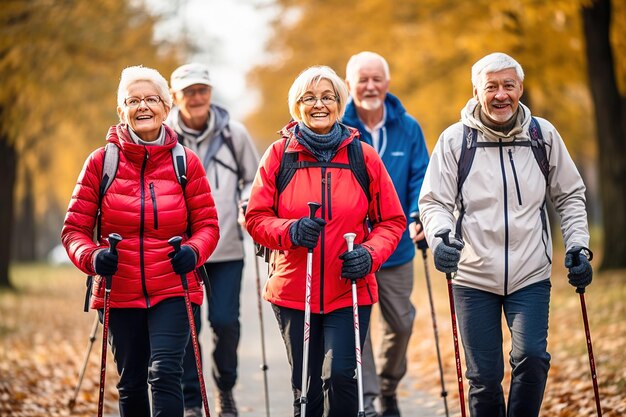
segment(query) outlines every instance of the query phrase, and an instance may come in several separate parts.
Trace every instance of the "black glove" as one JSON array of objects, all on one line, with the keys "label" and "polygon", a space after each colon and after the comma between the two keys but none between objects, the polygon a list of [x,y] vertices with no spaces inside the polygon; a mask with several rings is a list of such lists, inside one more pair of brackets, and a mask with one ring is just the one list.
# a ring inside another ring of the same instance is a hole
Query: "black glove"
[{"label": "black glove", "polygon": [[565,267],[569,269],[568,278],[570,284],[577,288],[584,288],[592,282],[592,267],[587,257],[582,252],[582,247],[574,247],[566,253],[565,260]]},{"label": "black glove", "polygon": [[452,238],[449,246],[443,241],[437,245],[433,253],[435,266],[437,270],[449,274],[457,271],[462,249],[464,245],[458,238]]},{"label": "black glove", "polygon": [[108,250],[100,250],[96,256],[94,265],[96,274],[103,276],[111,276],[117,272],[118,266],[118,257],[117,252],[113,253]]},{"label": "black glove", "polygon": [[372,259],[370,254],[363,246],[356,244],[352,251],[346,251],[338,257],[343,261],[341,274],[343,278],[354,279],[360,279],[367,275],[370,271],[372,264]]},{"label": "black glove", "polygon": [[180,275],[192,272],[195,268],[196,262],[196,255],[194,251],[190,246],[186,245],[182,245],[178,253],[171,252],[167,255],[172,259],[170,261],[172,265],[174,272]]},{"label": "black glove", "polygon": [[291,240],[294,245],[305,247],[309,249],[315,248],[321,232],[326,223],[325,219],[319,218],[310,219],[309,217],[303,217],[291,225],[289,231]]}]

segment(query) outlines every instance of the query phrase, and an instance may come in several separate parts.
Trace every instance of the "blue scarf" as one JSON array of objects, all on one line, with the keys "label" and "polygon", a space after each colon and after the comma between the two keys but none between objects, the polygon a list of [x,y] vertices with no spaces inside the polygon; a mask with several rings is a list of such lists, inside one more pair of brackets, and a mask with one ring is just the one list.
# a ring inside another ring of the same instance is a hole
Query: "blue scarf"
[{"label": "blue scarf", "polygon": [[318,161],[329,162],[335,154],[338,147],[344,140],[350,136],[350,130],[345,126],[337,122],[334,124],[329,133],[325,134],[317,134],[307,127],[303,122],[299,122],[294,131],[295,136],[299,142],[315,156]]}]

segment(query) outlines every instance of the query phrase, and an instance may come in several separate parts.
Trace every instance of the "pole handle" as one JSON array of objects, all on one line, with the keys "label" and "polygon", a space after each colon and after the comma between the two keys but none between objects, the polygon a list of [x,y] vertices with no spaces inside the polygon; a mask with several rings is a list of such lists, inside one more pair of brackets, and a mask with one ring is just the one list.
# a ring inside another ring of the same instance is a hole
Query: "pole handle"
[{"label": "pole handle", "polygon": [[178,253],[180,250],[181,249],[182,237],[178,236],[174,236],[168,240],[168,244],[172,246],[174,250],[175,253]]},{"label": "pole handle", "polygon": [[[117,255],[117,248],[116,248],[118,243],[124,239],[118,234],[116,233],[112,233],[108,235],[109,246],[109,252]],[[105,280],[105,288],[106,290],[110,290],[112,286],[112,275],[104,276]]]},{"label": "pole handle", "polygon": [[[416,245],[418,249],[425,253],[428,248],[428,244],[425,238],[416,242]],[[413,213],[411,216],[415,224],[420,226],[423,231],[423,225],[419,217],[419,213]]]},{"label": "pole handle", "polygon": [[314,219],[317,211],[321,206],[321,204],[316,202],[308,202],[309,212],[309,217],[310,219]]}]

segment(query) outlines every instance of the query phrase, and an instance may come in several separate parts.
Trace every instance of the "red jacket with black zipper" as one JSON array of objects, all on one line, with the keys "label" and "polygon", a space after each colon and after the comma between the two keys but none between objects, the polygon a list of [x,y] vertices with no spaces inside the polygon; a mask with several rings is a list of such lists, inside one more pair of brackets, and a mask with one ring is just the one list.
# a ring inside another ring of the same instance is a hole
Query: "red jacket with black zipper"
[{"label": "red jacket with black zipper", "polygon": [[[364,278],[357,281],[357,294],[359,305],[370,305],[378,301],[377,285],[374,273],[394,251],[407,224],[404,214],[392,182],[379,156],[371,146],[362,144],[365,163],[370,180],[370,202],[350,169],[331,167],[310,167],[298,169],[284,191],[277,196],[276,178],[284,151],[299,153],[298,161],[316,161],[315,157],[293,136],[293,128],[297,122],[292,122],[283,129],[282,138],[272,144],[262,158],[252,189],[246,213],[246,227],[254,240],[272,250],[270,261],[270,274],[264,290],[264,298],[275,305],[304,311],[307,248],[296,246],[291,242],[289,228],[296,220],[309,215],[308,201],[318,202],[322,205],[316,216],[324,218],[327,223],[313,252],[313,267],[311,297],[311,312],[324,314],[352,305],[351,281],[341,277],[342,261],[337,257],[347,250],[344,234],[350,232],[356,233],[355,244],[362,244],[372,257],[372,268]],[[348,144],[353,140],[358,140],[357,129],[350,128],[351,136],[342,142],[331,162],[348,164]],[[285,144],[289,138],[286,150]]]},{"label": "red jacket with black zipper", "polygon": [[[101,206],[101,233],[96,244],[92,239],[96,220],[105,148],[98,148],[88,157],[80,174],[70,201],[61,235],[63,243],[73,263],[86,274],[94,275],[93,255],[95,251],[108,247],[107,236],[111,233],[119,233],[123,239],[117,246],[119,263],[117,271],[112,280],[111,308],[147,308],[169,298],[183,295],[180,276],[174,272],[168,256],[172,249],[167,240],[174,236],[183,236],[183,244],[189,245],[196,253],[198,267],[206,261],[215,248],[219,237],[217,214],[202,164],[194,153],[185,148],[187,163],[187,182],[184,193],[174,168],[171,151],[177,140],[176,132],[164,125],[166,135],[164,145],[138,145],[132,139],[125,124],[119,124],[108,129],[107,140],[120,148],[118,167],[114,180],[105,194]],[[190,299],[194,304],[201,304],[204,296],[196,271],[187,275]],[[96,283],[93,288],[91,306],[96,309],[103,307],[104,284],[100,277],[96,277]],[[189,222],[192,237],[185,236]]]}]

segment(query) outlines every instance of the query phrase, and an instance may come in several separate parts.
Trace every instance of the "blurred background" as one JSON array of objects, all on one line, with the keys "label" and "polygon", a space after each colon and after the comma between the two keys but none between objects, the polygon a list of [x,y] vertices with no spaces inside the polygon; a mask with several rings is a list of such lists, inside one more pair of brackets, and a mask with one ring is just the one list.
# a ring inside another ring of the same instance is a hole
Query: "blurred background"
[{"label": "blurred background", "polygon": [[116,90],[122,68],[140,64],[158,69],[167,80],[172,70],[181,64],[195,60],[210,65],[214,82],[214,102],[225,106],[233,116],[246,124],[262,154],[288,119],[287,91],[298,73],[310,65],[327,64],[345,77],[345,64],[351,55],[365,49],[385,55],[391,67],[391,90],[423,127],[431,151],[441,131],[459,119],[460,111],[471,95],[470,67],[478,58],[495,51],[508,52],[522,64],[526,73],[524,101],[536,115],[549,119],[561,133],[587,185],[589,213],[593,238],[592,247],[599,257],[596,266],[608,269],[626,268],[626,42],[626,3],[622,0],[511,0],[504,3],[484,0],[358,0],[58,0],[3,0],[0,6],[0,226],[0,286],[11,286],[8,262],[51,259],[62,263],[65,253],[58,248],[60,230],[71,193],[85,158],[96,148],[104,145],[107,127],[117,123]]}]

